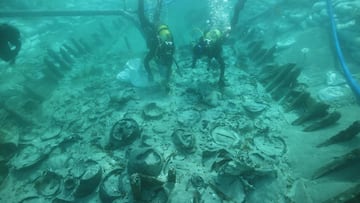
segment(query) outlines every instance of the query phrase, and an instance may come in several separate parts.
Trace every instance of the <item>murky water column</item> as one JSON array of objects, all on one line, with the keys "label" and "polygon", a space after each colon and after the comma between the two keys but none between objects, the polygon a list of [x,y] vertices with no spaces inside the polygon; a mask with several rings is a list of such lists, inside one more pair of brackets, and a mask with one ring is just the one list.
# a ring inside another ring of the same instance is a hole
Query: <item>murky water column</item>
[{"label": "murky water column", "polygon": [[231,6],[229,0],[208,0],[209,3],[208,3],[210,10],[210,18],[208,23],[211,29],[212,28],[217,28],[221,30],[225,30],[225,29],[230,27],[230,16],[232,12],[231,11]]}]

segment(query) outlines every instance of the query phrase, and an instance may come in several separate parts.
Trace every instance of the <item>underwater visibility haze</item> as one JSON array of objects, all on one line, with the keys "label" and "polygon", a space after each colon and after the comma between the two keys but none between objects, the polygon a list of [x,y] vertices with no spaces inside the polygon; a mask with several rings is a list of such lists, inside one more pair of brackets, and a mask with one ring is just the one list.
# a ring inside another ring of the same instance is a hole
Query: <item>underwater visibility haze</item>
[{"label": "underwater visibility haze", "polygon": [[156,0],[10,0],[0,0],[0,203],[122,202],[199,203],[235,202],[240,203],[307,203],[360,202],[360,172],[360,2],[356,0]]}]

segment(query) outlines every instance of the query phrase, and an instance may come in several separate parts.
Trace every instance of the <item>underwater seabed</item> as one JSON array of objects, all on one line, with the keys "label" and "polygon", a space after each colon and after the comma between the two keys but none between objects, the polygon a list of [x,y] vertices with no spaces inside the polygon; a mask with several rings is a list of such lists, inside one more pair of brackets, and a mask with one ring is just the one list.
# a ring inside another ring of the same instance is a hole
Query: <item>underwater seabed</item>
[{"label": "underwater seabed", "polygon": [[[31,62],[20,56],[15,70],[2,70],[1,82],[8,78],[12,80],[1,85],[0,121],[1,125],[0,156],[0,202],[152,202],[294,202],[298,203],[315,202],[345,202],[359,198],[359,135],[360,127],[359,116],[360,108],[340,72],[336,70],[336,63],[329,42],[327,30],[315,26],[298,30],[290,28],[285,34],[269,32],[261,25],[239,29],[235,44],[223,46],[226,63],[226,86],[222,91],[217,87],[218,71],[217,64],[200,61],[195,69],[190,69],[191,55],[189,50],[178,48],[176,55],[182,74],[173,70],[169,94],[159,85],[160,75],[154,75],[158,82],[148,87],[137,87],[116,79],[117,74],[126,68],[126,61],[144,57],[127,46],[127,50],[120,52],[113,47],[125,47],[127,39],[119,41],[118,33],[110,33],[109,29],[121,27],[122,21],[115,20],[109,24],[95,24],[86,36],[59,40],[55,47],[41,54],[33,53]],[[44,33],[26,42],[24,46],[30,49],[39,45],[39,39],[55,33]],[[100,36],[106,36],[107,42]]]},{"label": "underwater seabed", "polygon": [[[299,126],[290,124],[301,117],[308,107],[295,102],[298,92],[288,89],[307,75],[296,75],[297,65],[268,66],[269,72],[260,72],[262,64],[275,64],[276,57],[271,48],[264,48],[267,58],[257,57],[252,62],[252,52],[259,52],[260,48],[251,48],[255,44],[239,42],[234,48],[248,47],[248,67],[240,66],[231,47],[225,47],[225,54],[229,65],[226,71],[227,85],[222,94],[217,87],[218,70],[200,62],[195,70],[188,68],[189,60],[179,61],[184,73],[182,77],[174,72],[171,84],[171,92],[167,95],[161,87],[137,88],[115,80],[120,68],[112,66],[113,57],[98,57],[90,61],[77,60],[58,82],[50,97],[44,100],[38,110],[40,116],[29,119],[21,110],[16,111],[19,115],[6,114],[15,123],[21,122],[23,127],[12,132],[0,132],[13,138],[7,144],[14,154],[6,165],[2,164],[1,202],[108,202],[113,200],[121,202],[132,202],[135,198],[143,201],[176,202],[200,201],[211,202],[231,201],[236,202],[322,202],[352,187],[358,166],[349,167],[347,162],[336,167],[321,168],[333,160],[333,156],[340,157],[358,145],[359,138],[355,137],[352,141],[323,147],[315,147],[345,128],[357,118],[359,107],[352,103],[352,95],[347,95],[348,102],[334,104],[342,116],[337,123],[313,132],[304,132],[304,127],[316,123],[310,117]],[[359,158],[358,152],[353,159],[343,159],[352,162]],[[276,81],[279,74],[285,83]],[[284,93],[293,99],[276,95]],[[343,170],[352,175],[343,175]],[[294,111],[300,109],[300,115]],[[271,73],[270,78],[264,76]]]}]

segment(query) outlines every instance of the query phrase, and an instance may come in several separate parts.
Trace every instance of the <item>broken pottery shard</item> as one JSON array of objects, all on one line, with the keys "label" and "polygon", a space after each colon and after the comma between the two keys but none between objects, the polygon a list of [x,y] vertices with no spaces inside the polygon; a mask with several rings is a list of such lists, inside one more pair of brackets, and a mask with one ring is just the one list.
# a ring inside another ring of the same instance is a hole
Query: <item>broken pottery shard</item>
[{"label": "broken pottery shard", "polygon": [[283,155],[287,152],[287,147],[285,142],[282,137],[270,136],[258,135],[254,137],[253,141],[255,146],[259,151],[268,156],[274,158],[279,157]]},{"label": "broken pottery shard", "polygon": [[246,194],[246,189],[243,182],[241,178],[237,178],[235,179],[232,177],[227,176],[227,177],[222,176],[218,176],[209,182],[209,186],[213,191],[222,201],[219,202],[244,202],[245,200]]},{"label": "broken pottery shard", "polygon": [[78,185],[75,190],[73,195],[78,198],[87,196],[93,193],[97,188],[102,178],[102,168],[99,163],[93,160],[90,159],[83,162],[81,162],[77,165],[80,165],[78,171],[79,169],[82,173],[81,177],[79,177],[79,181]]},{"label": "broken pottery shard", "polygon": [[227,148],[238,144],[242,142],[243,138],[238,132],[231,127],[218,125],[219,126],[215,126],[211,131],[210,134],[213,141],[217,146],[219,146]]},{"label": "broken pottery shard", "polygon": [[339,112],[336,111],[329,114],[329,115],[322,119],[312,124],[304,129],[303,131],[308,132],[317,130],[323,128],[327,127],[334,124],[340,119],[341,115]]},{"label": "broken pottery shard", "polygon": [[138,124],[135,120],[128,118],[124,118],[115,123],[112,128],[110,133],[110,137],[108,145],[108,147],[113,148],[124,146],[128,145],[135,141],[139,136],[140,138],[141,131]]},{"label": "broken pottery shard", "polygon": [[116,199],[122,198],[121,197],[122,193],[125,191],[124,187],[129,186],[122,182],[123,178],[123,169],[119,168],[116,168],[108,173],[102,180],[99,187],[99,196],[101,200],[101,202],[112,202]]},{"label": "broken pottery shard", "polygon": [[40,194],[43,196],[48,197],[55,196],[60,192],[61,188],[61,176],[57,174],[54,172],[48,171],[44,171],[43,174],[36,178],[35,183],[34,181],[34,186],[38,194]]},{"label": "broken pottery shard", "polygon": [[177,121],[180,125],[185,127],[189,127],[193,126],[200,121],[201,117],[201,116],[200,112],[195,109],[182,109],[177,115]]},{"label": "broken pottery shard", "polygon": [[292,122],[292,125],[300,125],[308,121],[315,119],[321,118],[327,115],[328,114],[327,110],[329,107],[329,105],[324,103],[317,102],[309,107],[308,111]]},{"label": "broken pottery shard", "polygon": [[250,99],[246,99],[242,104],[243,108],[252,113],[257,113],[261,112],[266,109],[267,105],[263,103],[258,102]]},{"label": "broken pottery shard", "polygon": [[159,175],[163,167],[164,163],[164,161],[160,153],[154,149],[150,148],[143,147],[143,148],[134,149],[134,150],[130,152],[127,169],[129,174],[132,174],[137,173],[142,175],[151,176],[155,177]]},{"label": "broken pottery shard", "polygon": [[167,174],[167,182],[171,184],[175,184],[176,182],[176,171],[175,167],[171,166],[170,166],[168,171]]},{"label": "broken pottery shard", "polygon": [[19,170],[32,167],[33,166],[46,158],[47,154],[41,149],[33,145],[28,145],[19,151],[16,156],[12,159],[12,165],[15,170]]},{"label": "broken pottery shard", "polygon": [[143,110],[143,115],[145,119],[160,119],[162,118],[164,114],[164,110],[159,106],[155,103],[153,102],[146,105],[145,106]]},{"label": "broken pottery shard", "polygon": [[356,135],[360,133],[360,121],[354,121],[349,127],[344,130],[341,131],[324,142],[318,145],[317,147],[322,147],[338,143],[347,141],[353,139]]},{"label": "broken pottery shard", "polygon": [[345,167],[352,163],[356,163],[360,158],[360,148],[358,148],[342,156],[337,158],[333,161],[327,164],[316,171],[312,178],[313,179],[317,179],[329,174],[330,173],[340,170]]},{"label": "broken pottery shard", "polygon": [[172,135],[172,139],[175,146],[179,151],[181,151],[189,153],[194,152],[196,148],[195,143],[195,137],[193,133],[186,132],[186,131],[182,129],[178,129],[174,131]]}]

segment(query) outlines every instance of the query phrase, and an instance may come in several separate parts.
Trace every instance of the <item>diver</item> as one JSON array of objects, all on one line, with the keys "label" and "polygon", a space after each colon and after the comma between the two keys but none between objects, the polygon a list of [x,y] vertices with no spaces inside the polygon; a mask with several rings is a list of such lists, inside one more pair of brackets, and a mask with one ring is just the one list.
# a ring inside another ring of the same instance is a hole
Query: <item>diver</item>
[{"label": "diver", "polygon": [[220,30],[216,29],[212,29],[208,31],[202,36],[200,38],[196,44],[193,48],[192,68],[195,68],[197,60],[204,56],[208,57],[208,59],[215,59],[218,63],[220,67],[220,75],[218,83],[221,88],[224,86],[224,78],[225,64],[224,60],[222,56],[222,45],[224,40],[224,36],[222,32]]},{"label": "diver", "polygon": [[240,12],[244,7],[246,0],[238,0],[235,5],[234,7],[233,18],[231,20],[231,28],[233,28],[237,25],[239,17],[238,19],[238,17]]},{"label": "diver", "polygon": [[13,64],[15,63],[15,59],[19,52],[21,48],[20,34],[19,30],[15,27],[5,23],[1,24],[0,25],[0,58],[5,61],[11,63],[9,64]]},{"label": "diver", "polygon": [[215,59],[218,63],[220,67],[220,74],[218,82],[220,88],[223,88],[225,85],[225,80],[224,76],[225,70],[225,63],[222,54],[222,46],[224,42],[236,25],[238,21],[238,17],[240,12],[243,8],[246,0],[238,0],[236,4],[235,4],[233,16],[230,23],[230,29],[223,31],[223,32],[218,29],[214,28],[206,31],[199,39],[197,43],[193,46],[193,50],[192,68],[195,68],[197,60],[205,56],[210,60]]},{"label": "diver", "polygon": [[168,90],[169,86],[169,82],[172,70],[171,68],[173,63],[173,56],[175,49],[175,47],[172,34],[170,30],[167,25],[159,23],[159,19],[162,0],[157,1],[158,6],[156,11],[154,15],[154,21],[153,23],[148,20],[145,15],[144,6],[144,0],[138,0],[138,16],[140,23],[140,27],[143,35],[146,41],[147,46],[149,50],[145,57],[144,62],[144,66],[147,72],[149,81],[153,81],[153,75],[150,66],[150,62],[153,58],[159,64],[165,66],[165,77],[164,84]]}]

